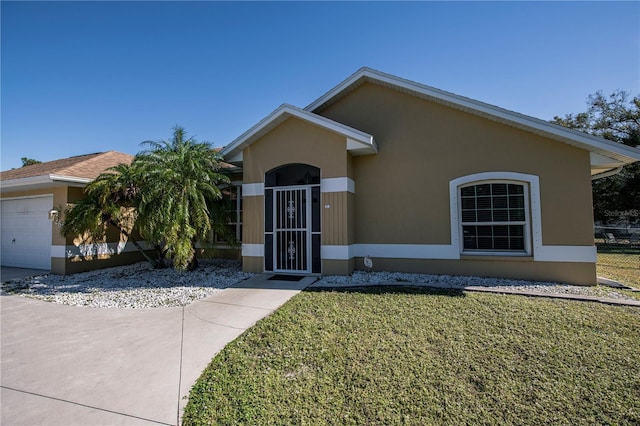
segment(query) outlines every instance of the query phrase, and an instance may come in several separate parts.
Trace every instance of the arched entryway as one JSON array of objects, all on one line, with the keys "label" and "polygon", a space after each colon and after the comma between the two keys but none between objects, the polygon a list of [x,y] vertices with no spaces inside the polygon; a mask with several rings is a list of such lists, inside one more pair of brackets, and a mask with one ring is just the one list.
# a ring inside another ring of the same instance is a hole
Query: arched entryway
[{"label": "arched entryway", "polygon": [[320,245],[321,241],[320,206],[320,168],[305,164],[288,164],[273,169],[265,174],[265,270],[284,273],[321,273]]}]

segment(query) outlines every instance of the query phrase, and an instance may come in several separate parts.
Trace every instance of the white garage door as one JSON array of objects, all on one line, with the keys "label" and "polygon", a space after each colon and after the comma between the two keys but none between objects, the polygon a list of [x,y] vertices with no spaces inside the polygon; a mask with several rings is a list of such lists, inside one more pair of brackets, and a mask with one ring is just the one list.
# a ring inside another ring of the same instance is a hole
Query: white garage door
[{"label": "white garage door", "polygon": [[52,196],[1,200],[1,236],[0,258],[2,266],[8,266],[25,268],[44,269],[49,270],[51,266],[51,249],[52,223],[47,217],[53,203]]}]

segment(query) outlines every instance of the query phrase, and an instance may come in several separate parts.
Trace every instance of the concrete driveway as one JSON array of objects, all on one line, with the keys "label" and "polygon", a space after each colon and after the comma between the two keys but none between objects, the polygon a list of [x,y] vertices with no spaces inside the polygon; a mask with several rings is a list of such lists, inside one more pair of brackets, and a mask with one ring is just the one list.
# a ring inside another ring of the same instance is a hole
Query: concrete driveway
[{"label": "concrete driveway", "polygon": [[1,336],[0,423],[4,425],[137,425],[151,424],[178,425],[190,389],[213,356],[257,321],[268,315],[316,279],[309,276],[298,282],[269,281],[265,275],[258,275],[233,287],[184,307],[136,310],[102,309],[66,306],[10,295],[0,296]]},{"label": "concrete driveway", "polygon": [[10,267],[2,266],[0,269],[0,281],[4,282],[16,279],[23,278],[31,277],[37,275],[47,274],[51,271],[45,270],[31,269]]}]

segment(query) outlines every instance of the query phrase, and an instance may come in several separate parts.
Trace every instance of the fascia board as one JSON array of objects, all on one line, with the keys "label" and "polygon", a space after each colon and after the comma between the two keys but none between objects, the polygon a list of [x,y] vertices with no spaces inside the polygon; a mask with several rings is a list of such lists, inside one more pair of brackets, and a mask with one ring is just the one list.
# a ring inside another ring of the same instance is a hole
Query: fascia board
[{"label": "fascia board", "polygon": [[270,114],[221,150],[221,155],[226,158],[236,158],[238,153],[258,137],[285,120],[290,117],[294,117],[342,135],[346,138],[356,141],[369,147],[373,152],[377,152],[377,148],[372,135],[366,133],[343,124],[304,110],[288,104],[283,104]]},{"label": "fascia board", "polygon": [[86,184],[92,181],[94,179],[60,175],[53,174],[49,175],[51,181],[55,181],[71,183],[79,183]]},{"label": "fascia board", "polygon": [[50,175],[40,175],[42,176],[37,176],[22,178],[0,181],[0,187],[4,189],[14,188],[31,185],[38,185],[42,184],[51,183]]},{"label": "fascia board", "polygon": [[61,182],[75,184],[85,184],[91,182],[92,179],[50,174],[46,175],[0,181],[0,188],[5,189],[10,189],[24,187],[28,186],[48,184],[56,182]]},{"label": "fascia board", "polygon": [[551,123],[469,98],[387,74],[366,67],[361,69],[306,107],[305,111],[314,111],[353,85],[357,85],[360,81],[369,79],[382,84],[398,88],[418,96],[422,97],[496,121],[525,130],[584,149],[614,158],[624,163],[631,163],[640,160],[640,150],[618,143],[610,141]]}]

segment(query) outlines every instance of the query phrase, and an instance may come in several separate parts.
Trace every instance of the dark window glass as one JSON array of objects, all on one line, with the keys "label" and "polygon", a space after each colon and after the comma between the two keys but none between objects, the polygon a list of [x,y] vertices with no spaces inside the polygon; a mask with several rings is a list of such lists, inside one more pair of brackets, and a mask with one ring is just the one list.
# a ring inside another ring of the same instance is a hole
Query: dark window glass
[{"label": "dark window glass", "polygon": [[320,208],[321,198],[320,187],[311,187],[312,205],[312,214],[311,212],[312,220],[312,232],[320,232]]},{"label": "dark window glass", "polygon": [[273,232],[273,189],[266,189],[265,192],[265,232]]},{"label": "dark window glass", "polygon": [[319,234],[312,234],[312,273],[321,273],[321,255],[320,257],[321,235]]},{"label": "dark window glass", "polygon": [[476,211],[474,210],[470,210],[466,211],[463,211],[462,214],[462,218],[463,222],[476,222]]},{"label": "dark window glass", "polygon": [[265,271],[273,271],[273,234],[265,234]]},{"label": "dark window glass", "polygon": [[462,198],[462,209],[475,209],[476,207],[476,205],[475,198]]},{"label": "dark window glass", "polygon": [[268,187],[282,186],[305,185],[320,184],[320,169],[316,167],[304,164],[290,164],[276,168],[266,173],[265,178],[265,186]]},{"label": "dark window glass", "polygon": [[466,197],[468,196],[475,197],[475,186],[467,186],[469,187],[464,187],[461,189],[461,193],[462,197]]},{"label": "dark window glass", "polygon": [[524,185],[501,183],[483,183],[485,184],[467,186],[460,189],[461,203],[461,216],[463,227],[463,244],[464,250],[490,251],[525,251],[524,237],[526,222]]},{"label": "dark window glass", "polygon": [[496,196],[494,197],[493,198],[493,208],[505,208],[509,207],[507,202],[508,198],[505,196]]}]

